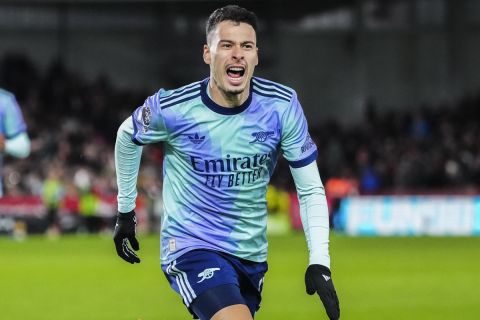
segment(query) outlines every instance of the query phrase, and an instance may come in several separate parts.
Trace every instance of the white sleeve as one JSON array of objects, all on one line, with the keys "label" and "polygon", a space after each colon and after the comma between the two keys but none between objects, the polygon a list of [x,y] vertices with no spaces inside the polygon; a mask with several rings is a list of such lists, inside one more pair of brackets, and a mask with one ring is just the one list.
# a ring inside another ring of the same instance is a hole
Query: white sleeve
[{"label": "white sleeve", "polygon": [[330,268],[329,243],[329,216],[327,203],[324,188],[318,170],[316,160],[308,165],[298,168],[290,167],[291,172],[295,183],[300,205],[300,213],[309,251],[309,264],[319,264]]},{"label": "white sleeve", "polygon": [[118,129],[115,147],[115,161],[116,175],[118,190],[117,200],[118,204],[118,212],[125,213],[132,211],[135,207],[135,203],[137,195],[137,189],[136,187],[138,174],[142,151],[142,147],[137,145],[132,141],[133,127],[132,117],[128,117]]},{"label": "white sleeve", "polygon": [[26,158],[30,153],[30,140],[26,132],[23,132],[10,139],[5,140],[5,153],[18,158]]}]

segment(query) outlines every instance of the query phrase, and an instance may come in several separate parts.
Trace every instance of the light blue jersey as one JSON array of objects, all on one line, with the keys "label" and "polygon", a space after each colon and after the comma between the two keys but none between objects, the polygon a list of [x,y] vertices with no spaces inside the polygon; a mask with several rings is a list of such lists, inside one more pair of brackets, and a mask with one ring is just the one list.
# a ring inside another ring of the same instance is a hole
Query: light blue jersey
[{"label": "light blue jersey", "polygon": [[259,262],[266,261],[267,251],[266,226],[267,212],[265,194],[269,182],[281,151],[291,167],[301,167],[312,163],[317,158],[317,149],[308,132],[307,123],[295,91],[277,83],[254,77],[251,83],[249,96],[243,105],[235,108],[225,108],[218,105],[207,95],[208,79],[173,90],[162,90],[150,97],[132,115],[134,130],[132,140],[139,145],[162,142],[164,146],[163,188],[164,214],[161,229],[161,251],[162,263],[168,263],[188,251],[201,248],[225,252],[247,260]]},{"label": "light blue jersey", "polygon": [[[13,94],[5,90],[0,89],[0,133],[6,139],[4,140],[12,139],[25,132],[27,128],[23,118],[23,116],[19,106]],[[3,191],[2,180],[0,177],[0,197],[4,196],[3,195]],[[0,157],[0,169],[3,165],[3,153]]]},{"label": "light blue jersey", "polygon": [[26,131],[26,125],[23,118],[22,113],[15,98],[13,94],[0,88],[0,133],[7,139],[13,138],[19,134]]}]

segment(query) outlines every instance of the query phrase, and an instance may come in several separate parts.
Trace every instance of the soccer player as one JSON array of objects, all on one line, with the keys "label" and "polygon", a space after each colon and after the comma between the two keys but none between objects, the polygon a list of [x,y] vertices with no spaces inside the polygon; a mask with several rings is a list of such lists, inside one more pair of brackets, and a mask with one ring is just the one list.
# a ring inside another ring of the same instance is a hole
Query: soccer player
[{"label": "soccer player", "polygon": [[[3,89],[0,89],[0,165],[3,161],[3,155],[6,154],[19,158],[26,158],[30,152],[30,140],[26,131],[26,127],[21,110],[13,94]],[[3,188],[1,184],[2,179],[0,179],[0,197],[3,196]]]},{"label": "soccer player", "polygon": [[182,298],[189,311],[199,319],[212,319],[245,320],[252,319],[259,308],[264,277],[267,270],[266,207],[266,189],[280,153],[288,160],[300,200],[303,223],[309,250],[309,264],[305,276],[307,294],[318,293],[331,320],[339,318],[339,305],[330,272],[328,211],[323,187],[316,164],[317,149],[308,132],[307,123],[295,91],[283,85],[253,76],[254,70],[258,63],[257,22],[255,14],[237,6],[231,5],[213,11],[207,22],[203,59],[210,67],[210,77],[174,90],[161,90],[149,98],[118,128],[115,155],[118,189],[118,215],[114,235],[114,241],[118,255],[131,264],[141,262],[135,251],[140,247],[135,235],[136,220],[135,215],[136,183],[143,144],[162,142],[164,147],[163,187],[164,217],[161,227],[161,254],[162,268],[171,286]]}]

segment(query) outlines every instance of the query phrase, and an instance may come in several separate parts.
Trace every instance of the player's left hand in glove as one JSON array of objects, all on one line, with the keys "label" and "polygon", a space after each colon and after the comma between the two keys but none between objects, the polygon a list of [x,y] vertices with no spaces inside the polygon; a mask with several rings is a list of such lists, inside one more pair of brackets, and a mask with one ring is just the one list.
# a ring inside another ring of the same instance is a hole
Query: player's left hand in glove
[{"label": "player's left hand in glove", "polygon": [[317,292],[323,304],[328,315],[329,319],[334,320],[339,319],[340,315],[340,311],[338,298],[335,290],[331,276],[331,272],[327,267],[316,264],[308,266],[305,276],[306,291],[310,296]]},{"label": "player's left hand in glove", "polygon": [[[133,210],[127,213],[118,213],[113,237],[117,253],[121,258],[128,262],[132,264],[136,263],[140,263],[140,259],[133,250],[138,251],[139,249],[139,244],[136,238],[136,218],[135,213]],[[131,248],[129,247],[128,242],[130,242]]]}]

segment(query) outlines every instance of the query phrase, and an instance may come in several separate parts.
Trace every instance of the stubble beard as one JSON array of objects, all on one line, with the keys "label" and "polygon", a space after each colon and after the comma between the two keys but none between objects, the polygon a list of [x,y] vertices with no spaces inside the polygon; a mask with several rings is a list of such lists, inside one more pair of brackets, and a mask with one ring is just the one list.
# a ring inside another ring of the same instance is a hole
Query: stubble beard
[{"label": "stubble beard", "polygon": [[245,91],[245,86],[244,86],[241,88],[230,89],[226,88],[223,84],[216,80],[214,76],[213,80],[215,84],[221,93],[227,97],[233,97],[242,93]]}]

